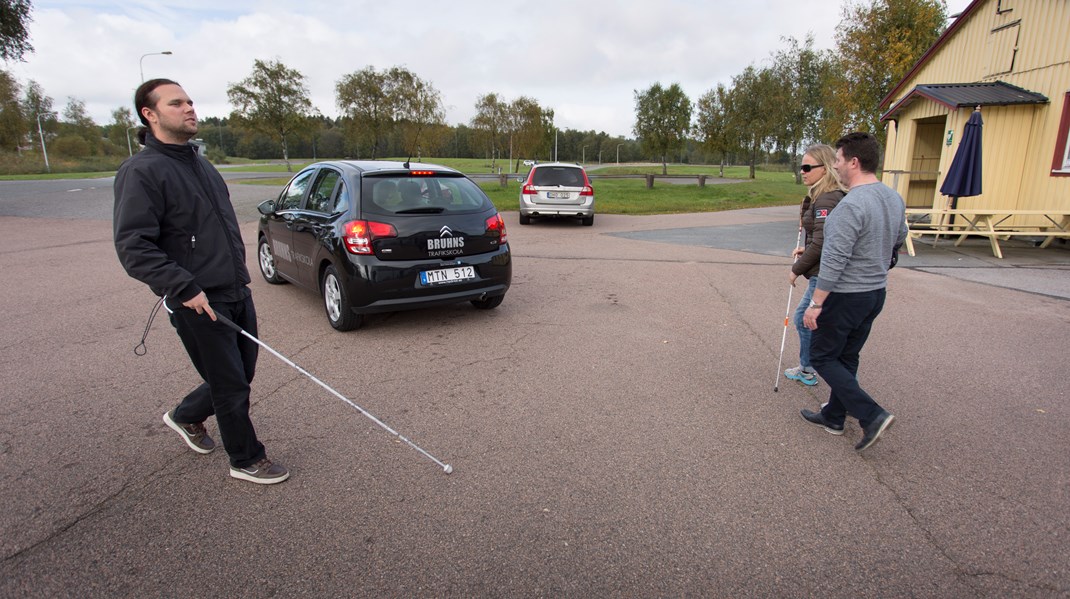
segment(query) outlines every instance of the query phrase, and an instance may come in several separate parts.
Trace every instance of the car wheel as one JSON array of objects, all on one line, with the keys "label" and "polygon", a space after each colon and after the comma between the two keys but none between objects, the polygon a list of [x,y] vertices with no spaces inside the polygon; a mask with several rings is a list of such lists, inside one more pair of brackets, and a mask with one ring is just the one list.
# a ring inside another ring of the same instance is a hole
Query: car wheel
[{"label": "car wheel", "polygon": [[327,316],[332,327],[340,331],[348,331],[356,329],[361,325],[362,317],[352,311],[350,302],[345,288],[338,277],[334,266],[328,266],[323,276],[321,290]]},{"label": "car wheel", "polygon": [[593,215],[591,216],[582,218],[582,222],[581,220],[583,226],[592,226],[594,223],[594,216]]},{"label": "car wheel", "polygon": [[500,295],[494,296],[479,300],[472,300],[471,303],[476,309],[487,310],[498,307],[504,300],[504,294]]},{"label": "car wheel", "polygon": [[259,241],[258,256],[258,261],[263,278],[270,284],[282,284],[287,282],[279,276],[275,260],[269,244],[263,236]]},{"label": "car wheel", "polygon": [[520,214],[519,217],[519,224],[523,225],[527,225],[530,224],[530,215]]}]

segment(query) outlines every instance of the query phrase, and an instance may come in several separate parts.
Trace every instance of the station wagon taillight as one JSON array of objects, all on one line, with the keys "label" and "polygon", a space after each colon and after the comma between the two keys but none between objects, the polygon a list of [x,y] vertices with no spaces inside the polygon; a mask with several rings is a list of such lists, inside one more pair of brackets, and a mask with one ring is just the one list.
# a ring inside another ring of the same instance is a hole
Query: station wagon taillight
[{"label": "station wagon taillight", "polygon": [[587,196],[594,196],[594,191],[586,172],[584,170],[583,174],[584,180],[584,186],[579,195],[582,197]]},{"label": "station wagon taillight", "polygon": [[376,239],[394,237],[398,236],[396,229],[392,224],[361,220],[347,222],[344,226],[343,242],[348,252],[355,254],[364,255],[373,253],[372,244]]},{"label": "station wagon taillight", "polygon": [[507,235],[505,223],[500,214],[496,214],[493,216],[488,218],[485,223],[487,234],[493,236],[496,234],[499,238],[499,245],[505,244],[507,241]]},{"label": "station wagon taillight", "polygon": [[526,183],[522,189],[522,193],[526,195],[533,195],[537,193],[535,186],[530,183]]}]

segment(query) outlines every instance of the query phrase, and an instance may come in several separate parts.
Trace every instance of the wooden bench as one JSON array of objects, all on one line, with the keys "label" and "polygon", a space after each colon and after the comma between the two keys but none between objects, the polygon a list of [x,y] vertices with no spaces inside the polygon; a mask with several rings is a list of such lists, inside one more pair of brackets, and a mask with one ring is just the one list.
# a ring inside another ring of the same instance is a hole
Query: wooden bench
[{"label": "wooden bench", "polygon": [[[913,238],[919,238],[924,235],[934,235],[933,247],[941,235],[958,236],[955,246],[959,246],[968,236],[988,237],[994,255],[998,258],[1004,258],[998,240],[1018,236],[1041,237],[1045,238],[1039,247],[1046,248],[1057,238],[1070,238],[1070,210],[1007,210],[985,209],[920,209],[912,208],[906,210],[908,233],[906,243],[909,255],[914,256]],[[1032,220],[1041,220],[1041,224],[1007,225],[1003,223],[1015,217],[1038,217]],[[928,215],[928,222],[920,220]]]}]

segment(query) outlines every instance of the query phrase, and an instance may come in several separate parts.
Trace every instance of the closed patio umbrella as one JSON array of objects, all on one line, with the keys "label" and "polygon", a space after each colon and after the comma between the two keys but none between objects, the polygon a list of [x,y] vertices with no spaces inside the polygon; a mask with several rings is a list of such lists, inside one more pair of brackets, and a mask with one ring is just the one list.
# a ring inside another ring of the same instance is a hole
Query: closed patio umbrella
[{"label": "closed patio umbrella", "polygon": [[982,194],[982,129],[983,123],[979,105],[970,116],[965,126],[963,136],[940,190],[941,194],[952,198],[950,206],[954,210],[957,206],[957,198],[962,197],[976,196]]}]

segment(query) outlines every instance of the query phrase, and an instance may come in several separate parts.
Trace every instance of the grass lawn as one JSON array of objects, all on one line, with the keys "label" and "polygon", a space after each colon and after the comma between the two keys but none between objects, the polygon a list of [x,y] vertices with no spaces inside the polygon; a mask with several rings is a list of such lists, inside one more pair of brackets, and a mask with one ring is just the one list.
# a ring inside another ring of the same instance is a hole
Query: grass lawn
[{"label": "grass lawn", "polygon": [[35,174],[13,175],[6,175],[0,176],[0,180],[7,181],[49,180],[82,179],[91,179],[111,177],[115,175],[115,171],[108,171],[106,172],[90,172],[68,173]]},{"label": "grass lawn", "polygon": [[[798,204],[806,192],[804,186],[795,184],[793,174],[786,172],[757,170],[755,180],[749,180],[749,167],[725,167],[726,178],[743,180],[735,183],[716,183],[719,169],[716,165],[669,165],[669,175],[689,175],[706,174],[710,176],[704,189],[699,187],[696,181],[688,183],[670,183],[656,178],[653,189],[648,189],[644,179],[604,179],[601,175],[660,174],[661,165],[607,167],[590,171],[596,194],[596,212],[606,214],[658,214],[704,212]],[[507,187],[502,188],[498,182],[481,182],[480,186],[500,211],[517,211],[520,185],[516,180],[519,174],[508,177]],[[429,162],[449,166],[470,174],[489,172],[489,161],[478,159],[430,159]],[[258,179],[241,182],[247,184],[282,186],[289,180],[288,175],[277,178]],[[256,167],[261,168],[276,168],[285,174],[285,167]]]},{"label": "grass lawn", "polygon": [[[801,185],[795,185],[792,174],[758,171],[754,180],[745,179],[748,169],[741,167],[726,168],[726,176],[744,179],[740,182],[713,184],[709,178],[705,187],[699,188],[697,181],[689,183],[673,183],[655,179],[653,188],[648,189],[644,179],[603,179],[596,176],[606,174],[605,169],[592,172],[596,199],[596,213],[609,214],[657,214],[707,212],[784,205],[798,205],[807,190]],[[488,195],[500,211],[517,211],[520,185],[513,177],[504,189],[497,183],[480,183],[481,187]],[[710,167],[669,167],[669,174],[710,174]],[[718,171],[714,166],[712,175]],[[629,172],[619,174],[638,174]]]},{"label": "grass lawn", "polygon": [[[661,174],[661,164],[606,166],[588,165],[596,195],[596,212],[604,214],[660,214],[723,211],[735,209],[798,204],[806,192],[804,186],[795,184],[793,173],[774,170],[757,170],[755,180],[749,180],[749,167],[725,167],[725,178],[741,180],[733,183],[716,183],[720,168],[716,165],[669,165],[669,175],[708,175],[707,185],[700,189],[697,182],[673,183],[656,179],[652,189],[647,189],[644,179],[606,179],[606,175],[626,175]],[[278,177],[261,178],[237,182],[241,184],[282,187],[297,172],[312,161],[292,162],[292,173],[277,161],[252,161],[238,165],[226,165],[223,172],[279,173]],[[519,184],[516,179],[526,173],[527,167],[521,166],[522,174],[510,174],[506,188],[495,182],[484,182],[479,184],[500,211],[518,211]],[[469,174],[487,174],[497,172],[498,166],[507,171],[507,161],[497,160],[493,170],[488,159],[428,158],[424,161],[451,167]],[[109,177],[115,172],[69,173],[47,175],[16,175],[0,177],[0,180],[28,180]]]},{"label": "grass lawn", "polygon": [[[760,180],[751,182],[711,185],[701,188],[696,184],[685,185],[681,184],[656,183],[653,189],[647,189],[643,180],[603,180],[595,182],[596,213],[607,214],[656,214],[708,212],[760,207],[798,204],[805,192],[793,183],[764,182]],[[505,189],[494,183],[485,183],[480,185],[500,211],[518,211],[519,193],[519,184],[510,182]]]}]

